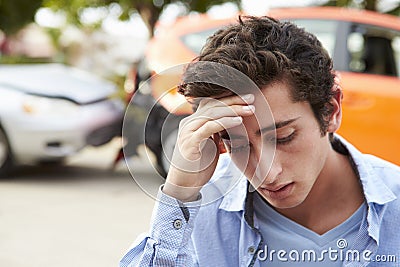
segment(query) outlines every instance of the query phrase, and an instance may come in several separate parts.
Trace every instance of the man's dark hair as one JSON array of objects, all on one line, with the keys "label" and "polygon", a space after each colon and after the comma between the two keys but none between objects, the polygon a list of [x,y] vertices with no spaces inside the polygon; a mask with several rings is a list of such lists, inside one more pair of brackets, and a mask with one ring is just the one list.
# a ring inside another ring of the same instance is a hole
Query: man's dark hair
[{"label": "man's dark hair", "polygon": [[329,118],[332,112],[332,106],[330,102],[333,96],[332,88],[334,80],[334,75],[332,71],[332,60],[317,38],[303,29],[290,22],[282,22],[266,16],[262,17],[241,16],[237,23],[219,30],[208,39],[200,54],[194,63],[188,66],[183,76],[183,82],[178,91],[187,97],[211,97],[225,94],[231,90],[220,86],[206,86],[201,83],[185,83],[185,77],[195,74],[200,75],[201,69],[196,68],[196,61],[208,61],[227,65],[236,69],[248,76],[261,89],[276,82],[286,83],[291,89],[291,97],[294,102],[305,101],[309,103],[319,124],[322,135],[326,133]]}]

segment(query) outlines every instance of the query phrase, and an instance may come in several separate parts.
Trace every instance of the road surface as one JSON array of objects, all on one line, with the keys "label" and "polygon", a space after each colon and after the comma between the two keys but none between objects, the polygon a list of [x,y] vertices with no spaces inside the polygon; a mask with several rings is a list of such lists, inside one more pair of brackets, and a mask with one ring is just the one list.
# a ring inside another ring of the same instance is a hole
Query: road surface
[{"label": "road surface", "polygon": [[[115,170],[110,169],[114,157],[118,149],[119,140],[114,141],[109,144],[98,148],[90,148],[73,157],[63,166],[24,167],[14,172],[11,177],[0,179],[0,266],[9,267],[102,267],[118,266],[118,261],[139,233],[147,231],[154,200],[139,187],[131,176],[124,162],[120,162]],[[150,194],[154,194],[162,181],[155,176],[150,165],[139,157],[129,159],[129,166],[135,166],[135,174]]]}]

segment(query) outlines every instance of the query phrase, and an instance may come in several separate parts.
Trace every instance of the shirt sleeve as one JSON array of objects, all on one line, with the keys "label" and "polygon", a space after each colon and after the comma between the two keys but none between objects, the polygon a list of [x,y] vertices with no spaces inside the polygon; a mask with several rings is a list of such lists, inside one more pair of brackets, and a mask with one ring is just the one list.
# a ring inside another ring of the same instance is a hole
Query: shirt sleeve
[{"label": "shirt sleeve", "polygon": [[139,236],[128,251],[120,261],[120,267],[149,266],[159,266],[168,267],[172,266],[183,267],[188,267],[197,266],[196,255],[192,245],[191,239],[195,218],[199,210],[201,202],[201,194],[196,202],[183,203],[163,193],[160,187],[156,204],[153,211],[150,230],[148,234],[143,234]]}]

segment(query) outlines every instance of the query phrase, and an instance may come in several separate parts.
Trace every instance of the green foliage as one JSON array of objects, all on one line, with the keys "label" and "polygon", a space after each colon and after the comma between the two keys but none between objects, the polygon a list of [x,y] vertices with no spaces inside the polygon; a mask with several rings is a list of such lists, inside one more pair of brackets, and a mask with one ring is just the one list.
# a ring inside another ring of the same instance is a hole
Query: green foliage
[{"label": "green foliage", "polygon": [[1,56],[0,57],[0,64],[31,64],[44,63],[48,63],[53,62],[48,58],[32,58],[21,55],[9,56],[3,55]]},{"label": "green foliage", "polygon": [[[348,7],[355,7],[357,8],[369,10],[376,11],[377,7],[377,4],[379,0],[363,0],[359,1],[351,0],[330,0],[325,4],[323,5],[327,6],[331,6]],[[387,11],[386,13],[391,15],[400,16],[400,2],[399,2],[396,7],[395,7],[391,10]]]},{"label": "green foliage", "polygon": [[43,0],[43,7],[47,7],[53,10],[54,11],[62,11],[66,14],[68,22],[72,23],[73,24],[81,26],[81,22],[79,18],[81,12],[83,8],[88,7],[100,6],[105,5],[105,2],[100,0]]},{"label": "green foliage", "polygon": [[331,0],[329,1],[324,5],[329,6],[334,6],[343,7],[350,6],[352,2],[352,0]]},{"label": "green foliage", "polygon": [[16,32],[27,24],[34,20],[34,16],[38,8],[40,8],[42,4],[42,0],[0,0],[0,29],[8,35],[12,34]]},{"label": "green foliage", "polygon": [[397,16],[400,16],[400,5],[391,10],[386,13]]},{"label": "green foliage", "polygon": [[202,13],[205,12],[214,5],[230,2],[235,2],[240,8],[240,0],[208,0],[210,1],[198,0],[183,1],[175,0],[43,0],[43,6],[51,8],[55,11],[62,10],[66,13],[68,21],[77,25],[81,25],[79,18],[82,9],[88,7],[96,7],[107,6],[112,3],[118,3],[121,7],[123,11],[120,17],[121,20],[125,20],[129,19],[129,15],[134,11],[137,11],[141,16],[152,35],[155,25],[160,15],[165,7],[170,4],[179,2],[187,6],[187,10],[197,11]]},{"label": "green foliage", "polygon": [[227,2],[231,2],[235,3],[240,9],[241,4],[241,0],[211,0],[207,1],[201,0],[194,0],[185,2],[183,2],[187,5],[189,9],[190,10],[199,11],[197,12],[203,13],[213,6],[216,5],[222,4]]},{"label": "green foliage", "polygon": [[[113,3],[118,3],[121,7],[123,11],[120,16],[120,20],[127,20],[132,12],[137,11],[142,17],[150,32],[153,32],[155,24],[163,10],[167,5],[178,2],[184,4],[188,10],[196,11],[201,13],[206,12],[211,6],[230,2],[235,3],[240,10],[241,0],[189,0],[185,1],[181,0],[0,0],[0,29],[7,34],[11,34],[16,32],[28,23],[33,21],[37,9],[41,7],[48,7],[55,11],[64,11],[69,22],[82,27],[82,23],[80,20],[80,16],[83,9],[89,7],[105,7]],[[324,5],[333,6],[339,6],[346,7],[350,6],[374,10],[378,0],[364,0],[360,1],[350,0],[330,0]],[[400,4],[388,13],[395,15],[400,15]],[[92,25],[95,27],[100,25]]]}]

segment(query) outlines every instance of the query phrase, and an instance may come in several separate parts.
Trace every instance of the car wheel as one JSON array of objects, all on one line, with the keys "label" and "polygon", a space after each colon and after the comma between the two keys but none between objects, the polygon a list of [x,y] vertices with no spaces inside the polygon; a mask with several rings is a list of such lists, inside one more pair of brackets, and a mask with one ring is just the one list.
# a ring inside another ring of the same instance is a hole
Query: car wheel
[{"label": "car wheel", "polygon": [[175,147],[178,135],[179,125],[180,121],[186,116],[181,116],[169,115],[164,123],[165,127],[162,129],[161,144],[162,145],[160,158],[160,162],[159,166],[163,171],[165,175],[167,174],[170,166],[170,164]]},{"label": "car wheel", "polygon": [[162,150],[161,161],[162,166],[161,166],[165,173],[169,173],[168,172],[170,166],[170,162],[172,158],[173,153],[177,139],[178,135],[178,129],[175,129],[166,136],[162,142]]},{"label": "car wheel", "polygon": [[65,164],[66,158],[62,157],[62,158],[49,159],[43,160],[42,160],[38,163],[43,166],[60,166]]},{"label": "car wheel", "polygon": [[10,147],[6,136],[3,130],[0,127],[0,176],[3,176],[7,174],[10,169],[12,165],[12,160]]}]

